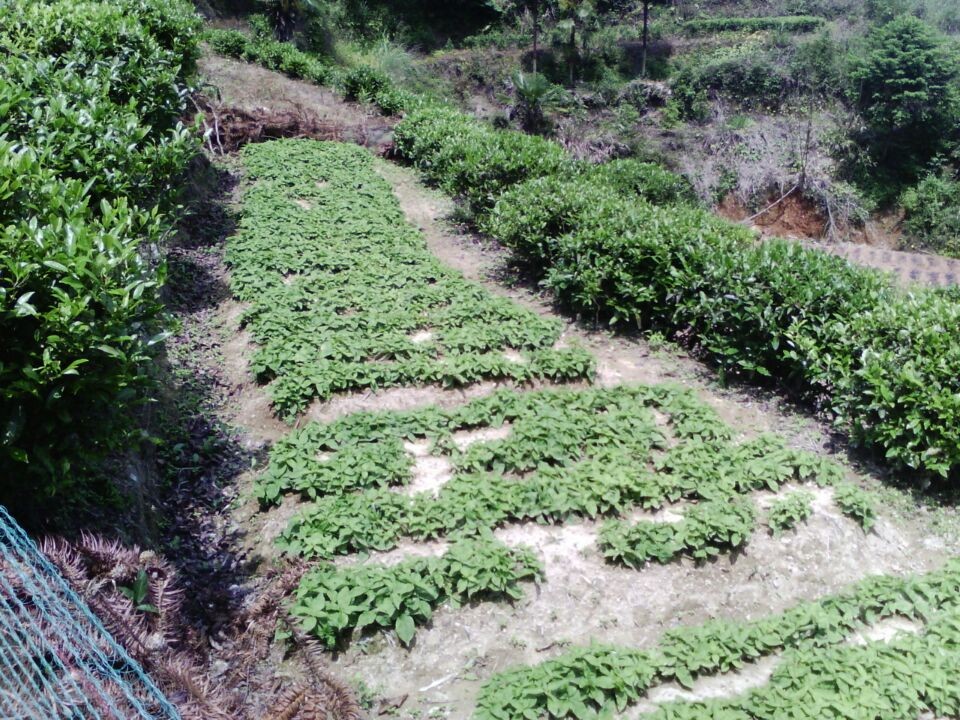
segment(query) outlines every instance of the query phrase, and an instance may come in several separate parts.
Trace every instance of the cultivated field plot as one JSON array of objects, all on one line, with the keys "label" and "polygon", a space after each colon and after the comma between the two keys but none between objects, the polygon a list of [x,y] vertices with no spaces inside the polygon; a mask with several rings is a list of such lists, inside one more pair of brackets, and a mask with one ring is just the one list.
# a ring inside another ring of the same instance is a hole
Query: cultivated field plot
[{"label": "cultivated field plot", "polygon": [[[326,648],[336,673],[362,683],[394,717],[513,718],[916,718],[925,710],[946,718],[957,713],[960,690],[952,679],[960,667],[960,567],[944,563],[937,545],[877,512],[876,496],[861,489],[842,465],[768,435],[746,435],[730,426],[694,391],[679,385],[630,385],[607,387],[502,388],[456,405],[359,412],[298,427],[271,447],[268,468],[255,483],[265,554],[285,553],[304,562],[301,580],[290,601],[291,614]],[[279,410],[288,414],[341,391],[421,383],[461,384],[481,379],[579,379],[591,375],[594,361],[581,350],[556,350],[559,326],[473,285],[439,264],[404,220],[389,185],[373,174],[370,155],[354,147],[306,141],[279,141],[244,151],[250,179],[240,235],[232,241],[233,280],[260,347],[255,363]],[[450,379],[438,374],[454,358],[485,368],[475,374]]]},{"label": "cultivated field plot", "polygon": [[[320,562],[301,579],[292,610],[306,628],[378,690],[409,696],[411,707],[443,706],[443,717],[586,717],[629,707],[660,685],[636,710],[658,711],[657,717],[770,717],[769,708],[794,705],[804,712],[787,717],[832,717],[824,708],[867,707],[851,677],[867,676],[876,707],[951,708],[958,692],[946,678],[960,658],[959,569],[954,566],[916,581],[876,578],[833,598],[791,607],[789,601],[843,587],[846,581],[878,570],[902,569],[904,538],[885,522],[882,534],[867,533],[876,521],[871,498],[847,482],[840,466],[766,436],[738,442],[712,409],[683,388],[638,386],[596,390],[502,391],[455,409],[354,414],[329,424],[311,423],[276,445],[258,491],[265,506],[289,492],[309,500],[279,541],[285,550]],[[696,606],[732,619],[670,631],[650,650],[623,643],[626,637],[643,647]],[[679,690],[721,673],[717,702],[664,706],[650,701],[712,697]],[[902,698],[903,686],[917,683],[917,668],[938,682],[942,698],[918,689],[912,700]],[[735,620],[745,607],[760,616],[778,605],[786,612],[751,622]],[[524,669],[500,670],[559,651],[559,657]],[[735,698],[737,683],[763,686],[752,695]],[[570,642],[586,647],[563,651]]]},{"label": "cultivated field plot", "polygon": [[544,379],[560,381],[590,377],[593,369],[591,356],[577,349],[554,349],[562,324],[542,319],[488,292],[442,266],[427,251],[421,234],[406,223],[389,186],[373,172],[371,154],[355,146],[307,141],[280,141],[250,146],[243,153],[252,185],[245,194],[243,217],[237,234],[227,246],[234,294],[250,306],[244,319],[259,347],[250,364],[258,380],[267,383],[276,411],[287,418],[298,414],[314,399],[326,400],[335,392],[411,384],[465,385],[489,378],[522,382]]}]

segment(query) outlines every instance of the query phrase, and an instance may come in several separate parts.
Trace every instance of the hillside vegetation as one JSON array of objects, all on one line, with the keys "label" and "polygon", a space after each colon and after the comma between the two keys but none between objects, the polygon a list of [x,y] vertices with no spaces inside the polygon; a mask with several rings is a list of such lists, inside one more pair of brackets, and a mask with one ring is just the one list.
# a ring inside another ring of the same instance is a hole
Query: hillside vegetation
[{"label": "hillside vegetation", "polygon": [[[753,214],[785,194],[802,204],[819,238],[863,237],[863,224],[874,217],[897,217],[896,231],[866,228],[886,241],[954,255],[958,97],[958,13],[954,6],[916,1],[751,3],[711,2],[645,3],[607,0],[498,0],[446,3],[444,11],[425,4],[414,7],[342,1],[303,4],[297,19],[299,45],[338,64],[369,66],[384,73],[405,89],[450,101],[495,121],[552,136],[579,156],[594,159],[629,156],[661,162],[688,175],[702,200]],[[459,12],[456,32],[439,19]],[[644,33],[644,5],[651,22]]]}]

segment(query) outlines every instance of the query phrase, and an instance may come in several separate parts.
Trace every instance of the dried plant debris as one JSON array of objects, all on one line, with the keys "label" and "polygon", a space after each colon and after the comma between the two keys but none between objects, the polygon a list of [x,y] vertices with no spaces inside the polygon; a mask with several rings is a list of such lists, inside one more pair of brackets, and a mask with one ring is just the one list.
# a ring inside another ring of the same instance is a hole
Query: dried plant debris
[{"label": "dried plant debris", "polygon": [[197,117],[201,120],[204,131],[204,139],[207,150],[216,156],[234,152],[246,144],[285,138],[308,138],[324,140],[341,140],[341,130],[337,124],[322,120],[313,112],[303,107],[297,107],[292,110],[277,110],[265,108],[247,109],[226,105],[202,95],[197,95],[192,98]]},{"label": "dried plant debris", "polygon": [[[186,619],[181,607],[183,598],[172,564],[154,553],[85,533],[76,541],[48,537],[40,547],[118,641],[139,662],[179,710],[184,720],[228,720],[268,718],[272,720],[357,720],[364,715],[351,690],[335,678],[327,667],[319,643],[294,631],[292,637],[296,657],[303,670],[301,679],[278,678],[270,660],[276,624],[286,622],[285,602],[302,575],[304,568],[296,564],[265,579],[257,597],[216,642],[200,636]],[[214,677],[213,665],[227,667]]]}]

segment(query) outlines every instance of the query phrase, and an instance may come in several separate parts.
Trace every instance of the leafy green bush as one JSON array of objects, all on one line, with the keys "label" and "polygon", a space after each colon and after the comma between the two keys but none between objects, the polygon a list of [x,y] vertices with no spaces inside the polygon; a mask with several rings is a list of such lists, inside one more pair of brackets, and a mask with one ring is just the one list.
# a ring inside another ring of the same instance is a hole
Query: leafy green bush
[{"label": "leafy green bush", "polygon": [[347,99],[374,103],[385,115],[396,115],[401,113],[414,105],[413,97],[396,86],[385,73],[368,66],[359,66],[347,72],[340,81],[342,91]]},{"label": "leafy green bush", "polygon": [[248,47],[252,44],[251,39],[244,33],[238,30],[224,29],[208,29],[204,35],[204,39],[209,43],[216,53],[237,59],[241,59],[246,55]]},{"label": "leafy green bush", "polygon": [[781,103],[789,81],[778,62],[767,57],[765,53],[753,49],[722,53],[719,56],[685,64],[672,79],[673,102],[678,105],[682,117],[697,120],[704,119],[708,111],[707,98],[710,94],[719,95],[746,106],[777,108]]},{"label": "leafy green bush", "polygon": [[527,179],[552,175],[572,166],[570,159],[559,146],[544,139],[513,131],[498,131],[454,110],[445,108],[425,108],[413,113],[395,130],[395,141],[398,151],[411,159],[429,177],[438,182],[449,192],[466,197],[475,211],[489,209],[505,189]]},{"label": "leafy green bush", "polygon": [[722,17],[706,18],[691,20],[683,24],[683,30],[689,35],[707,35],[719,32],[730,31],[757,32],[762,31],[771,31],[789,33],[805,33],[815,31],[826,23],[824,18],[811,16],[783,16],[781,17]]},{"label": "leafy green bush", "polygon": [[177,0],[127,0],[100,2],[11,0],[0,17],[0,43],[5,49],[0,87],[0,223],[0,439],[0,476],[13,481],[0,484],[0,502],[18,502],[66,493],[85,465],[129,439],[129,420],[121,412],[148,389],[147,364],[164,330],[158,291],[164,275],[151,259],[152,247],[160,241],[176,182],[196,148],[196,140],[177,122],[185,109],[183,87],[197,67],[199,22],[190,6]]},{"label": "leafy green bush", "polygon": [[258,40],[270,40],[275,38],[274,26],[270,19],[267,15],[260,13],[249,15],[247,19],[254,37]]},{"label": "leafy green bush", "polygon": [[948,174],[930,174],[924,178],[915,186],[905,191],[901,199],[905,214],[904,226],[911,237],[911,244],[916,247],[932,251],[944,255],[960,258],[960,181]]},{"label": "leafy green bush", "polygon": [[348,100],[371,100],[391,85],[390,79],[383,73],[369,66],[359,66],[347,72],[343,79],[343,90]]},{"label": "leafy green bush", "polygon": [[330,66],[309,53],[303,52],[290,43],[278,41],[269,36],[252,38],[237,30],[209,29],[204,34],[204,38],[218,54],[259,64],[271,70],[283,73],[295,79],[302,79],[319,84],[329,84],[334,78],[334,71]]},{"label": "leafy green bush", "polygon": [[667,104],[667,113],[674,112],[681,118],[696,121],[705,121],[710,115],[710,106],[705,85],[701,81],[694,68],[690,66],[680,67],[680,69],[671,80],[671,97]]},{"label": "leafy green bush", "polygon": [[804,361],[806,382],[822,387],[831,408],[859,444],[882,449],[889,460],[908,467],[932,471],[946,477],[960,466],[960,401],[957,385],[960,374],[960,344],[956,335],[960,322],[960,297],[955,291],[921,290],[902,296],[889,291],[878,295],[875,302],[852,313],[840,312],[815,324],[812,319],[787,333],[796,356]]}]

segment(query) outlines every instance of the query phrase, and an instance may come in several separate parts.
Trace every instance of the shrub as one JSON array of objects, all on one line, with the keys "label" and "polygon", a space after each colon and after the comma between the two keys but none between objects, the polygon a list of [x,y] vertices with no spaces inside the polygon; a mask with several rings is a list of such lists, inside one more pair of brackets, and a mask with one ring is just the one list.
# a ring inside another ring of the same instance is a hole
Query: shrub
[{"label": "shrub", "polygon": [[571,168],[573,163],[559,146],[544,139],[512,131],[497,131],[456,111],[444,108],[426,108],[415,113],[398,126],[395,132],[395,142],[399,152],[413,159],[424,172],[450,192],[466,197],[474,210],[488,210],[504,190],[526,179],[556,174],[563,168]]},{"label": "shrub", "polygon": [[333,75],[331,67],[310,54],[302,51],[289,43],[278,41],[258,35],[257,39],[252,39],[243,33],[235,30],[223,30],[214,29],[206,31],[204,37],[216,52],[223,55],[259,64],[271,70],[283,73],[295,79],[303,79],[319,84],[325,84],[331,82]]},{"label": "shrub", "polygon": [[619,197],[594,183],[584,183],[572,178],[551,176],[525,181],[506,191],[491,210],[481,218],[481,230],[494,237],[514,252],[517,259],[542,273],[557,255],[557,239],[580,227],[586,214],[612,204],[615,212],[623,207]]},{"label": "shrub", "polygon": [[158,289],[164,275],[149,258],[165,229],[162,215],[169,210],[176,182],[195,150],[195,139],[177,122],[184,110],[183,86],[195,68],[199,22],[188,5],[174,0],[128,0],[101,2],[12,0],[0,18],[0,44],[7,48],[0,86],[0,106],[5,108],[0,129],[0,338],[0,477],[17,481],[0,483],[0,502],[23,504],[67,493],[85,466],[131,437],[123,412],[148,389],[147,367],[154,346],[164,335]]},{"label": "shrub", "polygon": [[270,19],[267,15],[260,13],[249,15],[248,22],[254,37],[259,40],[267,40],[274,39],[274,27]]},{"label": "shrub", "polygon": [[667,113],[675,109],[676,114],[681,118],[697,121],[704,121],[709,117],[710,107],[705,87],[693,68],[687,67],[680,69],[671,82],[672,95],[667,104]]},{"label": "shrub", "polygon": [[960,375],[960,343],[956,337],[960,322],[960,296],[956,292],[928,290],[901,296],[888,292],[879,294],[877,302],[856,312],[842,313],[821,323],[818,328],[799,326],[790,333],[790,341],[806,366],[807,382],[819,384],[831,402],[830,407],[858,444],[882,449],[888,459],[895,463],[947,476],[960,465],[960,393],[957,386]]},{"label": "shrub", "polygon": [[392,84],[389,78],[381,72],[369,66],[360,66],[347,72],[343,80],[343,90],[346,97],[351,100],[371,100],[381,93],[391,88]]},{"label": "shrub", "polygon": [[741,31],[748,32],[771,31],[790,33],[805,33],[814,31],[824,25],[825,21],[822,17],[804,16],[785,16],[783,17],[722,17],[697,19],[686,22],[683,26],[683,30],[689,35],[705,35],[727,31]]},{"label": "shrub", "polygon": [[949,175],[930,174],[903,194],[901,201],[906,214],[904,225],[911,237],[913,245],[941,254],[960,258],[960,182]]},{"label": "shrub", "polygon": [[244,58],[247,54],[248,50],[252,43],[249,37],[242,32],[236,30],[220,29],[213,29],[206,31],[204,38],[218,54],[238,59]]}]

